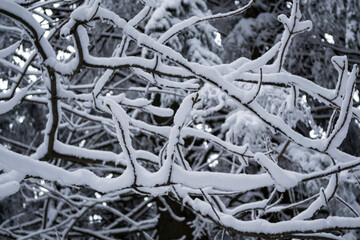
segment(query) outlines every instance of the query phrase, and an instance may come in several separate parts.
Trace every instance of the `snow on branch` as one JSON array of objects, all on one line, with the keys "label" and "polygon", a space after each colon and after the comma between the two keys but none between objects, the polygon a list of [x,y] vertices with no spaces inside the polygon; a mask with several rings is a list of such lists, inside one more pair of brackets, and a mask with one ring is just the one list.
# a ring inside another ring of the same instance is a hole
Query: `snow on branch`
[{"label": "snow on branch", "polygon": [[[312,30],[312,21],[302,19],[300,0],[293,0],[290,16],[280,15],[278,19],[284,27],[280,40],[255,59],[242,57],[230,63],[222,63],[210,46],[214,32],[209,22],[245,13],[255,4],[252,0],[232,11],[215,14],[209,12],[204,1],[141,0],[136,14],[129,13],[125,5],[110,5],[101,0],[71,1],[3,1],[0,5],[1,18],[7,18],[0,30],[17,36],[0,51],[0,83],[7,83],[0,87],[0,141],[0,198],[3,203],[11,198],[20,198],[24,207],[34,203],[38,207],[35,219],[26,218],[26,214],[15,215],[0,224],[0,236],[23,239],[40,237],[46,239],[78,237],[83,234],[91,238],[114,239],[127,234],[154,240],[165,212],[158,204],[165,206],[168,217],[180,222],[186,222],[184,207],[191,210],[193,232],[198,237],[220,229],[222,236],[238,234],[250,237],[272,239],[308,238],[338,239],[344,230],[360,229],[359,208],[355,199],[351,204],[338,195],[341,183],[354,190],[359,182],[356,174],[359,170],[360,158],[346,152],[342,146],[354,119],[360,120],[360,111],[353,103],[359,69],[355,63],[349,71],[349,63],[346,56],[335,56],[330,59],[338,75],[338,80],[334,89],[325,88],[307,78],[293,74],[291,68],[285,70],[291,42],[297,35]],[[323,135],[315,126],[307,98],[334,111]],[[187,52],[200,47],[204,56],[197,62],[187,56]],[[340,201],[345,210],[338,216],[330,208],[335,201]],[[304,133],[299,130],[302,124],[311,129]],[[149,29],[159,31],[153,36]],[[349,209],[353,215],[347,216]]]}]

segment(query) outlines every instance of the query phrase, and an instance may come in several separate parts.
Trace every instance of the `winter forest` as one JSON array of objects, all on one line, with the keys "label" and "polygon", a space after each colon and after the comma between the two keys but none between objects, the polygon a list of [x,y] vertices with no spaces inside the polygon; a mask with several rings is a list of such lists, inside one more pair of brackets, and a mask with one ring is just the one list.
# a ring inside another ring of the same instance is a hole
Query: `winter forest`
[{"label": "winter forest", "polygon": [[80,0],[0,0],[0,239],[71,239],[75,240],[92,239],[110,240],[119,239],[196,239],[250,239],[360,239],[360,98],[359,94],[360,34],[360,0]]}]

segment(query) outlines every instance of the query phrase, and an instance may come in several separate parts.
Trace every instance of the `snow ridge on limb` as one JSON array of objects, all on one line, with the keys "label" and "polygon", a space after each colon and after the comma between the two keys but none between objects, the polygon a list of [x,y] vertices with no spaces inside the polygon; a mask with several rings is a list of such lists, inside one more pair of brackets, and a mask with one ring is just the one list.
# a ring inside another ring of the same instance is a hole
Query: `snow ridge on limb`
[{"label": "snow ridge on limb", "polygon": [[133,149],[130,137],[128,116],[123,108],[111,99],[106,99],[103,104],[109,109],[113,116],[113,118],[117,132],[118,139],[122,148],[126,155],[127,161],[128,159],[127,165],[127,169],[132,172],[133,183],[136,184],[137,180],[137,171],[138,165],[135,150]]},{"label": "snow ridge on limb", "polygon": [[28,91],[31,86],[30,84],[29,86],[20,90],[8,101],[0,102],[0,114],[3,114],[8,112],[12,110],[15,106],[19,104],[20,101],[24,98]]},{"label": "snow ridge on limb", "polygon": [[295,35],[301,33],[305,31],[311,31],[313,23],[309,20],[301,21],[300,20],[302,16],[300,9],[300,5],[299,0],[293,0],[291,13],[290,17],[287,17],[283,14],[279,15],[278,18],[279,21],[284,24],[284,31],[281,40],[281,44],[278,55],[273,65],[274,67],[278,69],[277,72],[281,72],[283,67],[284,62],[292,39]]},{"label": "snow ridge on limb", "polygon": [[[193,109],[195,105],[199,103],[201,100],[198,93],[192,93],[184,98],[181,104],[174,117],[174,126],[171,128],[169,138],[168,144],[166,150],[167,154],[166,159],[162,167],[167,174],[167,181],[171,183],[173,165],[174,163],[176,150],[178,146],[182,141],[181,136],[181,132],[186,123],[187,119],[190,115],[191,110]],[[183,167],[185,167],[187,163],[182,162]]]},{"label": "snow ridge on limb", "polygon": [[301,178],[300,178],[293,173],[286,171],[281,168],[274,162],[267,157],[266,157],[264,153],[259,152],[254,155],[255,160],[259,162],[259,163],[266,171],[271,177],[274,180],[276,189],[280,192],[284,192],[284,191],[296,186],[300,182]]},{"label": "snow ridge on limb", "polygon": [[357,65],[354,65],[352,71],[343,84],[347,84],[342,88],[339,87],[339,95],[342,100],[342,103],[340,113],[338,119],[330,136],[328,137],[327,144],[325,151],[331,147],[335,148],[335,149],[339,147],[345,138],[348,131],[349,125],[351,120],[352,114],[353,93],[355,86],[355,81],[359,70]]},{"label": "snow ridge on limb", "polygon": [[226,13],[219,13],[214,15],[206,16],[201,18],[196,16],[192,17],[174,25],[170,28],[163,34],[161,36],[158,40],[159,43],[165,43],[170,40],[169,39],[173,37],[185,29],[193,25],[206,21],[211,21],[233,16],[240,14],[244,12],[252,6],[254,2],[254,0],[250,0],[246,5],[236,10]]},{"label": "snow ridge on limb", "polygon": [[15,52],[16,49],[20,46],[21,42],[22,41],[19,41],[15,43],[8,47],[4,49],[0,49],[0,58],[5,58]]}]

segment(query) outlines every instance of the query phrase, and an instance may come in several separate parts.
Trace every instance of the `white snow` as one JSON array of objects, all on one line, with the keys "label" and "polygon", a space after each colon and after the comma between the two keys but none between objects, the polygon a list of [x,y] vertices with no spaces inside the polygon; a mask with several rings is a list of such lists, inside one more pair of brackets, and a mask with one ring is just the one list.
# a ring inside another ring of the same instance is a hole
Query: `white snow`
[{"label": "white snow", "polygon": [[20,45],[21,41],[19,41],[15,43],[4,49],[0,49],[0,58],[4,58],[10,55],[15,52],[15,51]]}]

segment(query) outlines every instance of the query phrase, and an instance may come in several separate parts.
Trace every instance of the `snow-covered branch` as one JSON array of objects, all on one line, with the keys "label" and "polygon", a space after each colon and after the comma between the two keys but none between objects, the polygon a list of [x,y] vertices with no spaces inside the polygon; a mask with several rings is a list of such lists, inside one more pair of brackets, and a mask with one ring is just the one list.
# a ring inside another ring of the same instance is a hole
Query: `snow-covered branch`
[{"label": "snow-covered branch", "polygon": [[[0,122],[0,187],[1,204],[5,204],[8,198],[20,198],[25,210],[27,204],[35,204],[39,213],[33,220],[22,214],[9,216],[9,220],[0,223],[0,237],[27,239],[39,237],[46,239],[75,239],[83,235],[99,239],[115,239],[126,234],[154,240],[165,213],[180,224],[185,221],[183,205],[197,216],[192,218],[193,237],[200,237],[216,229],[224,235],[240,234],[245,236],[272,239],[305,238],[338,239],[347,230],[360,229],[359,202],[354,200],[350,203],[338,195],[341,183],[356,189],[360,158],[341,148],[354,119],[360,120],[360,110],[353,104],[359,70],[356,64],[350,68],[347,56],[333,56],[331,61],[338,75],[334,89],[318,85],[309,78],[295,75],[286,63],[292,42],[299,35],[313,28],[309,20],[302,21],[300,0],[293,0],[289,17],[281,13],[278,19],[284,27],[280,40],[255,59],[241,57],[230,63],[220,63],[221,59],[216,55],[214,34],[219,34],[209,22],[246,13],[255,3],[251,0],[234,10],[212,15],[203,0],[189,1],[140,1],[136,15],[98,0],[74,1],[11,1],[3,0],[0,5],[1,23],[0,30],[21,38],[6,45],[0,52],[0,80],[11,84],[0,86],[0,118],[27,124],[25,133],[11,133],[14,126]],[[306,98],[330,108],[333,112],[325,133],[321,135],[310,114],[311,110]],[[352,214],[338,216],[330,209],[335,200]],[[300,122],[312,128],[305,133],[298,130]],[[310,191],[300,191],[313,186]]]}]

